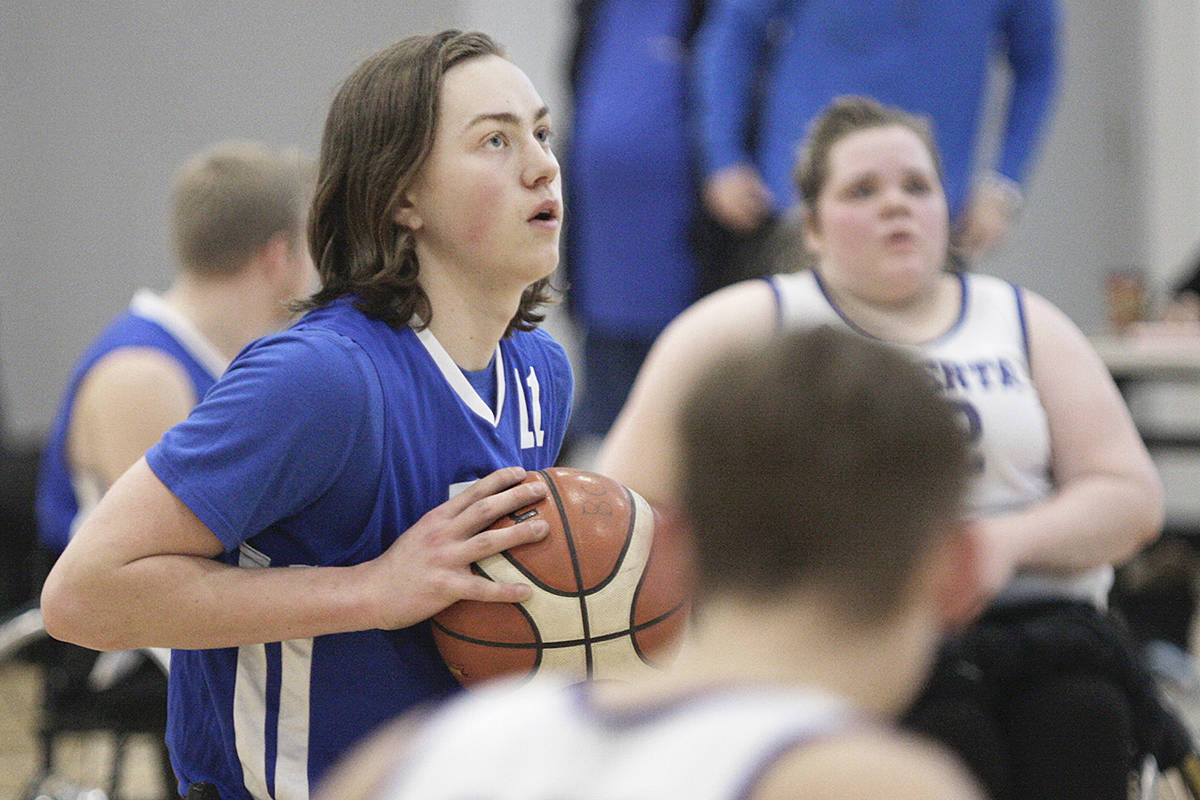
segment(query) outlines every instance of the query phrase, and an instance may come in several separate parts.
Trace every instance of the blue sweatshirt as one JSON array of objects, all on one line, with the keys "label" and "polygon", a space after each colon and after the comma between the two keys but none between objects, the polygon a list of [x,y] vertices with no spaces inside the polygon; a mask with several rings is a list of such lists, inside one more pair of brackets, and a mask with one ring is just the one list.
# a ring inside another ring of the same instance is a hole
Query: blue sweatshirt
[{"label": "blue sweatshirt", "polygon": [[[991,59],[1002,56],[1011,71],[1012,83],[994,170],[1019,184],[1023,180],[1048,116],[1058,77],[1057,44],[1059,17],[1056,0],[716,0],[698,35],[696,56],[697,126],[706,174],[739,163],[752,163],[761,171],[780,211],[796,201],[791,175],[798,147],[810,122],[835,96],[859,93],[931,118],[944,166],[947,198],[953,216],[960,212],[969,194],[973,166],[985,112]],[[763,96],[753,153],[746,150],[745,141],[754,96],[754,78],[761,65]]]}]

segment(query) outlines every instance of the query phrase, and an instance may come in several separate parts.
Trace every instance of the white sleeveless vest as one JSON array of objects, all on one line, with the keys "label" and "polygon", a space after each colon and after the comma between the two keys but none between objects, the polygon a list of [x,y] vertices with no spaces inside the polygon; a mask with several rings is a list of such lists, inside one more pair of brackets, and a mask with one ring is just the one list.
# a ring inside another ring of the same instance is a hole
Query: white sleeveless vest
[{"label": "white sleeveless vest", "polygon": [[520,686],[509,684],[468,692],[439,711],[417,741],[406,763],[378,796],[384,800],[661,800],[672,797],[693,800],[731,800],[742,798],[781,754],[802,743],[831,735],[862,722],[840,702],[827,695],[798,689],[719,688],[634,711],[613,712],[593,705],[586,684],[568,686],[552,679],[540,678]]},{"label": "white sleeveless vest", "polygon": [[[1043,499],[1055,491],[1050,472],[1051,452],[1047,419],[1031,377],[1023,291],[1015,285],[992,276],[964,273],[958,275],[962,298],[959,318],[944,334],[918,345],[896,345],[913,353],[946,394],[960,408],[971,439],[974,471],[967,504],[972,513],[985,516],[1019,510]],[[769,278],[777,296],[781,326],[788,328],[831,324],[868,336],[835,306],[815,271],[806,271]],[[1019,573],[998,599],[1005,601],[1067,597],[1103,605],[1112,580],[1112,567],[1103,567],[1070,577],[1027,572]]]}]

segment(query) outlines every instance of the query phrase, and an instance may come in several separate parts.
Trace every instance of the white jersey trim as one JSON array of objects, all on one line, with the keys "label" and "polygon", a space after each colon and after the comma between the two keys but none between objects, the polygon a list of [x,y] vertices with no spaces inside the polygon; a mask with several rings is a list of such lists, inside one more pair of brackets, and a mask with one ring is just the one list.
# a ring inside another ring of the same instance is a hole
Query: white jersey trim
[{"label": "white jersey trim", "polygon": [[148,289],[140,289],[134,295],[129,304],[129,310],[136,315],[154,322],[163,328],[216,379],[220,377],[228,366],[229,361],[212,343],[187,317],[171,306],[159,295]]},{"label": "white jersey trim", "polygon": [[310,697],[313,638],[285,641],[281,643],[281,682],[275,778],[275,800],[307,800],[309,796],[308,771],[310,728]]},{"label": "white jersey trim", "polygon": [[413,332],[433,359],[448,384],[465,404],[475,413],[495,427],[500,424],[505,398],[505,371],[503,367],[503,358],[499,344],[495,347],[494,364],[496,383],[496,410],[491,409],[479,395],[449,354],[428,328]]},{"label": "white jersey trim", "polygon": [[[248,792],[256,798],[269,798],[266,777],[266,706],[267,662],[265,644],[256,644],[238,647],[233,708],[235,747],[243,772],[243,783]],[[244,543],[239,552],[239,566],[245,568],[260,568],[269,566],[269,558]]]}]

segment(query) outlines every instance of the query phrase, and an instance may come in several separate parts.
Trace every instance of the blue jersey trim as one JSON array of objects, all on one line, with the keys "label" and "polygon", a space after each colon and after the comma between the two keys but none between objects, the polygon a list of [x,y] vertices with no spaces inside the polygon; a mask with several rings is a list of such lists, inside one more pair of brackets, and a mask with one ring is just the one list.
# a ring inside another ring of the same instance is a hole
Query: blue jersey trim
[{"label": "blue jersey trim", "polygon": [[1029,365],[1032,376],[1031,352],[1031,348],[1024,294],[1021,288],[1015,284],[1011,284],[1013,289],[1021,337],[1021,341],[1027,363]]},{"label": "blue jersey trim", "polygon": [[[944,332],[938,334],[926,341],[914,343],[919,346],[931,345],[954,334],[962,325],[966,319],[970,303],[970,295],[965,273],[957,272],[954,275],[958,281],[960,294],[959,311],[955,320]],[[812,272],[818,288],[825,300],[838,316],[846,325],[859,334],[871,340],[888,343],[893,343],[863,329],[852,320],[837,304],[828,290],[819,272],[814,268]]]}]

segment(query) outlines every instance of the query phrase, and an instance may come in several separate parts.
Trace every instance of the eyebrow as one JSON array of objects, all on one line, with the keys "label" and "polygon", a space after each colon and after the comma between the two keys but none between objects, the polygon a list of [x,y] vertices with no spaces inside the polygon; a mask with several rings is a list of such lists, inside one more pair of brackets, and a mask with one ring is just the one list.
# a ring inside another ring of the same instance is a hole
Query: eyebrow
[{"label": "eyebrow", "polygon": [[[468,129],[483,122],[498,122],[508,124],[517,125],[521,123],[521,118],[516,114],[509,112],[494,112],[480,114],[471,119],[465,127]],[[535,122],[549,115],[549,107],[543,106],[533,115],[532,120]]]}]

